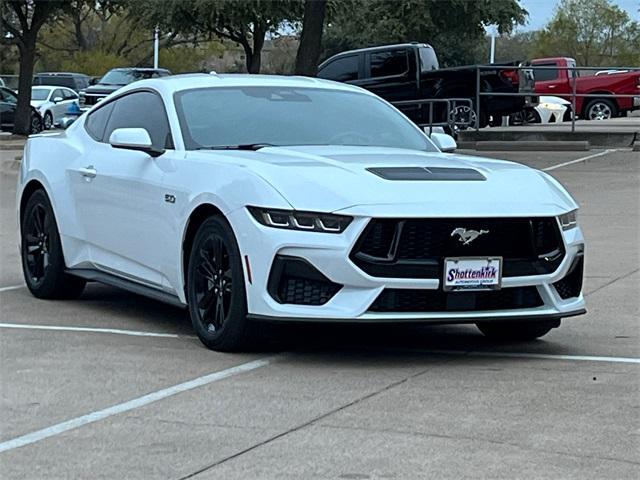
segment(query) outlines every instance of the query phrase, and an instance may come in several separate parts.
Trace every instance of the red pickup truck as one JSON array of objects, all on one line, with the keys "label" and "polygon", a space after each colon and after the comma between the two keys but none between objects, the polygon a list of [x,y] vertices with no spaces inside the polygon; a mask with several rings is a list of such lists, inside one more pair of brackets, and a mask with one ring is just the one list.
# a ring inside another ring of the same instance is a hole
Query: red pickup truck
[{"label": "red pickup truck", "polygon": [[[615,94],[636,95],[632,97],[604,98],[590,97],[576,97],[576,111],[579,116],[585,119],[594,120],[606,119],[618,116],[625,112],[640,109],[640,70],[613,72],[603,75],[576,76],[576,94]],[[534,69],[535,87],[535,92],[541,95],[548,95],[557,96],[570,101],[573,86],[571,79],[574,71],[560,69],[551,67],[575,67],[576,63],[573,58],[543,58],[531,60],[532,67],[550,67],[546,69]]]}]

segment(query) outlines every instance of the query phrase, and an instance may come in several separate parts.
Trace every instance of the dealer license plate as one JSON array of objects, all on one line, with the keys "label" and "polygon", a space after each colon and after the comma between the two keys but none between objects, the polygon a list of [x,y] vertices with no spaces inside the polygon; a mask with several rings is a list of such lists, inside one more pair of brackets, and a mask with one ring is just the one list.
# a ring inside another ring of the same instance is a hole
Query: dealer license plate
[{"label": "dealer license plate", "polygon": [[445,258],[444,267],[443,290],[449,291],[497,290],[501,288],[502,264],[502,257],[458,257],[456,258]]}]

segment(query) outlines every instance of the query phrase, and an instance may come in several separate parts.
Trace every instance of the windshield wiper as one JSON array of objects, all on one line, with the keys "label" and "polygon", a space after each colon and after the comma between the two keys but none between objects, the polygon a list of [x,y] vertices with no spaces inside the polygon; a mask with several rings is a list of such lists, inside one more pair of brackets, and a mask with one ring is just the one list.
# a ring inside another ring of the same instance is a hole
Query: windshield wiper
[{"label": "windshield wiper", "polygon": [[250,144],[226,145],[202,146],[197,148],[197,150],[247,150],[256,151],[262,148],[274,146],[277,146],[269,143],[252,143]]}]

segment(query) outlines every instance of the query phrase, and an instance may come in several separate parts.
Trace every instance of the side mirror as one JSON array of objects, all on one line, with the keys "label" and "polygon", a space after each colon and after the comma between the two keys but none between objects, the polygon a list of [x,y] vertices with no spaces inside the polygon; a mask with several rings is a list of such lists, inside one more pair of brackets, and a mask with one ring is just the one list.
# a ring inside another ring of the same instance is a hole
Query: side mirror
[{"label": "side mirror", "polygon": [[76,118],[66,117],[64,117],[60,122],[60,127],[65,130],[75,122]]},{"label": "side mirror", "polygon": [[89,81],[89,85],[92,86],[97,84],[99,80],[100,79],[96,77],[92,77]]},{"label": "side mirror", "polygon": [[53,100],[54,103],[58,103],[63,101],[63,98],[61,97],[54,97]]},{"label": "side mirror", "polygon": [[442,133],[435,133],[435,132],[430,135],[430,138],[441,151],[445,153],[449,153],[455,151],[457,147],[456,141],[449,135]]},{"label": "side mirror", "polygon": [[157,157],[163,154],[164,150],[155,148],[152,144],[150,136],[146,129],[142,128],[117,128],[110,134],[109,141],[110,145],[114,148],[131,150],[144,152],[153,157]]}]

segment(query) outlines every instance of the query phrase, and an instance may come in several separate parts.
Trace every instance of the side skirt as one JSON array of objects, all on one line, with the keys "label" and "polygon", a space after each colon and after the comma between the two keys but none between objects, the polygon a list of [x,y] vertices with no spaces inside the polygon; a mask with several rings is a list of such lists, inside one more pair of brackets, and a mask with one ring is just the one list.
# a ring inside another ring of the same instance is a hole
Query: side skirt
[{"label": "side skirt", "polygon": [[119,288],[169,304],[182,308],[187,308],[186,304],[182,303],[178,297],[158,289],[151,287],[101,271],[90,269],[67,269],[66,273],[82,278],[89,281],[94,281]]}]

